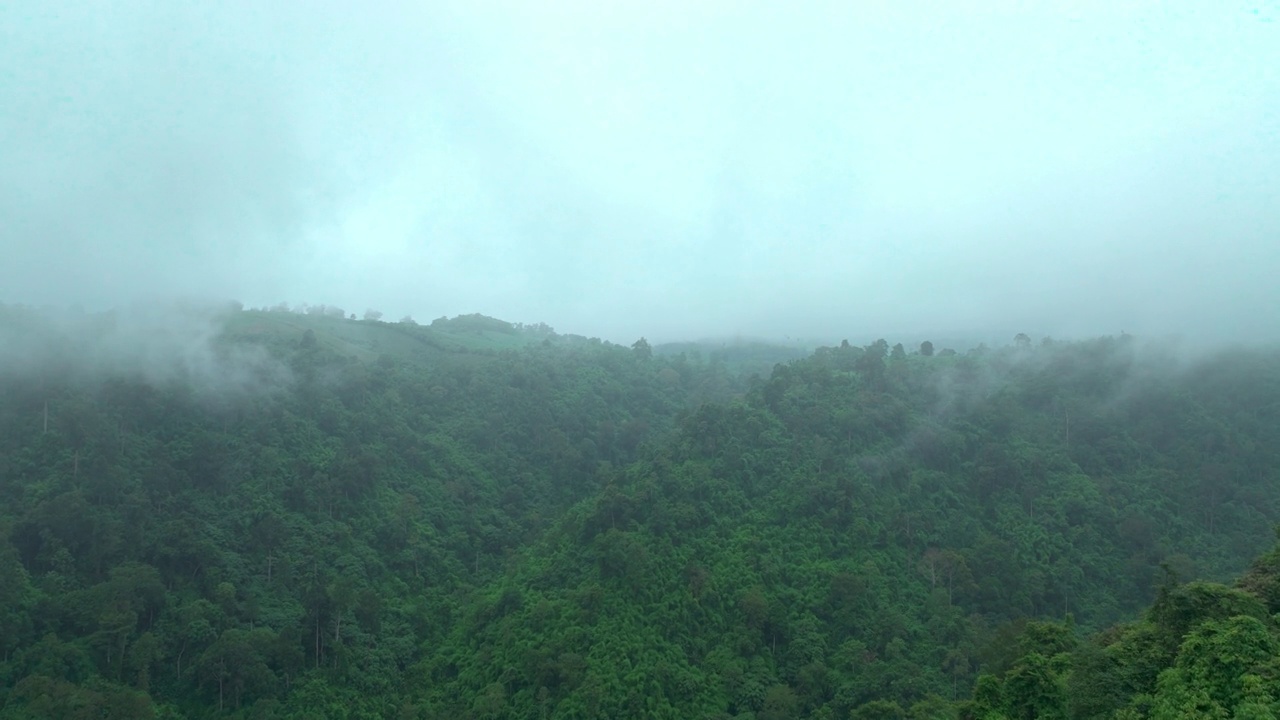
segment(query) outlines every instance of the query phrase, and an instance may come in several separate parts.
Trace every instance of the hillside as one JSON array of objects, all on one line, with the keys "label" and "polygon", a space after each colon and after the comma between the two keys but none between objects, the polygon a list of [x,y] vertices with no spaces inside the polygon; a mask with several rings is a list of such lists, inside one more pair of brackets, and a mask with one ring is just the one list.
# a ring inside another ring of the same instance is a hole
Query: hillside
[{"label": "hillside", "polygon": [[1138,621],[1117,626],[1088,638],[1077,638],[1066,623],[1028,622],[992,671],[979,677],[971,699],[957,705],[961,720],[1004,720],[1014,718],[1152,718],[1156,720],[1211,718],[1271,719],[1280,715],[1280,626],[1276,621],[1280,607],[1280,548],[1280,543],[1255,561],[1233,586],[1207,582],[1178,583],[1173,573],[1166,577],[1153,604]]},{"label": "hillside", "polygon": [[1168,571],[1184,580],[1229,581],[1270,545],[1280,511],[1280,357],[1244,349],[1192,362],[1128,336],[934,354],[886,344],[823,348],[794,361],[786,347],[621,346],[472,315],[423,325],[231,308],[169,324],[102,315],[70,321],[6,307],[0,325],[0,663],[0,717],[422,718],[955,717],[972,689],[1025,665],[1019,644],[1031,619],[1062,621],[1072,640],[1134,618],[1169,591]]}]

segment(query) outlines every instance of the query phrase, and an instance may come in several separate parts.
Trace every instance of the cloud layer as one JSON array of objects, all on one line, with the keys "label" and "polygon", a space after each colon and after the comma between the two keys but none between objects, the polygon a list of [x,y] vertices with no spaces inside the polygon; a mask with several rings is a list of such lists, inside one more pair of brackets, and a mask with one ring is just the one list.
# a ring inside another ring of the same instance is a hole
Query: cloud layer
[{"label": "cloud layer", "polygon": [[982,3],[979,11],[948,2],[681,3],[617,2],[322,3],[263,11],[263,3],[42,3],[20,0],[0,11],[0,124],[0,300],[113,306],[153,297],[236,297],[252,305],[306,300],[427,317],[476,311],[621,341],[735,334],[863,339],[963,332],[1176,333],[1213,340],[1280,339],[1280,214],[1280,11],[1275,3]]}]

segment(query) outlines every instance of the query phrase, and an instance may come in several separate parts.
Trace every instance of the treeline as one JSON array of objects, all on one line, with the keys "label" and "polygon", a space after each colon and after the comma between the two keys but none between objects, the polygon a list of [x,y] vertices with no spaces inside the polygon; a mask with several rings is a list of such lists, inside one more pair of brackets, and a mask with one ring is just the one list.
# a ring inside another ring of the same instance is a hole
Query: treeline
[{"label": "treeline", "polygon": [[[820,350],[762,375],[735,374],[730,357],[617,346],[474,316],[423,326],[241,311],[213,344],[218,356],[268,358],[279,367],[229,398],[132,375],[3,374],[0,405],[0,717],[335,718],[651,718],[1027,717],[1026,677],[1042,678],[1067,717],[1103,717],[1115,710],[1158,716],[1165,667],[1177,670],[1193,621],[1158,629],[1168,613],[1085,640],[1151,603],[1206,604],[1168,578],[1226,580],[1265,548],[1280,511],[1280,362],[1271,354],[1239,351],[1187,366],[1128,337],[931,355],[880,342]],[[1090,706],[1067,703],[1087,647],[1120,664],[1137,662],[1143,632],[1164,638],[1129,681]],[[1212,620],[1232,623],[1247,615],[1274,631],[1256,605]],[[758,364],[759,348],[737,359]]]}]

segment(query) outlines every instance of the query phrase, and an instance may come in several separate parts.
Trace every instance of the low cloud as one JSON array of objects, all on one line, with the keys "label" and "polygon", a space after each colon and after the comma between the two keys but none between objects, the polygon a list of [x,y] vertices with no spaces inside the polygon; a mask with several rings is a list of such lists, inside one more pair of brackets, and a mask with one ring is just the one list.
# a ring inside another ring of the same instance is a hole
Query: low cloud
[{"label": "low cloud", "polygon": [[752,3],[517,3],[501,0],[420,5],[324,3],[301,8],[237,1],[197,7],[129,0],[111,4],[20,1],[0,7],[0,98],[0,240],[3,301],[107,308],[157,296],[235,297],[257,307],[288,298],[426,317],[478,312],[623,342],[745,335],[825,340],[957,336],[1179,334],[1206,343],[1280,341],[1279,236],[1272,200],[1280,190],[1280,13],[1274,3],[1227,2],[1193,7],[1159,3],[992,4],[976,11],[924,0],[874,5],[814,1],[791,9]]},{"label": "low cloud", "polygon": [[181,384],[208,400],[229,400],[281,390],[293,382],[289,368],[262,347],[248,344],[220,342],[228,319],[237,309],[231,304],[179,303],[147,303],[102,313],[62,309],[41,309],[13,306],[0,308],[0,374],[30,382],[57,383],[94,383],[113,378],[139,381],[161,387]]}]

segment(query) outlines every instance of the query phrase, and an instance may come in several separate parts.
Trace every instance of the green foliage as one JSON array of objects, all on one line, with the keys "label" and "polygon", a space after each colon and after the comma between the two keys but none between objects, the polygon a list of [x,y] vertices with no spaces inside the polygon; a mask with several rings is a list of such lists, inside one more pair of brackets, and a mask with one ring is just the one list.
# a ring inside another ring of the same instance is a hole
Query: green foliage
[{"label": "green foliage", "polygon": [[[1020,659],[1001,681],[988,675],[980,678],[972,699],[960,707],[963,717],[981,717],[992,708],[1001,707],[1009,717],[1063,717],[1084,719],[1101,718],[1270,718],[1280,713],[1280,702],[1273,688],[1280,687],[1280,629],[1265,612],[1260,597],[1212,583],[1196,582],[1181,586],[1166,585],[1142,622],[1105,631],[1077,646],[1066,662],[1056,667],[1034,650]],[[1246,578],[1265,587],[1274,549],[1255,563]],[[1029,627],[1020,640],[1024,647],[1037,647],[1044,634]]]},{"label": "green foliage", "polygon": [[[239,310],[222,319],[204,373],[88,372],[63,352],[76,343],[50,336],[51,361],[0,373],[0,717],[282,718],[589,717],[921,718],[1162,717],[1184,712],[1266,718],[1275,708],[1279,550],[1260,557],[1235,589],[1219,584],[1257,555],[1280,506],[1280,361],[1242,351],[1175,372],[1122,338],[954,353],[913,352],[887,342],[819,349],[803,358],[766,345],[625,347],[473,315],[421,325],[348,320],[325,310],[310,314]],[[40,329],[39,314],[8,312],[4,321]]]},{"label": "green foliage", "polygon": [[855,709],[851,715],[852,720],[905,720],[906,714],[896,702],[884,700],[874,700]]}]

